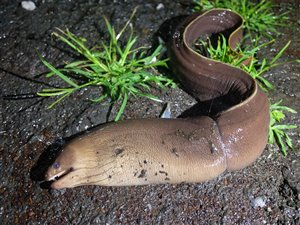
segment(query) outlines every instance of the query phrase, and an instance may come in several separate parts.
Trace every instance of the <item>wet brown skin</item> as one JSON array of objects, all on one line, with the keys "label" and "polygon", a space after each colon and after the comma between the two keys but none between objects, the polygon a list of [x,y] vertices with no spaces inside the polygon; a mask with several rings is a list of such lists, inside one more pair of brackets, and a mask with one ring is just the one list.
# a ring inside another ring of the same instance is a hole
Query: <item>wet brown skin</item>
[{"label": "wet brown skin", "polygon": [[68,143],[54,163],[47,171],[46,180],[54,180],[51,188],[69,188],[84,185],[120,186],[190,182],[203,182],[215,178],[226,170],[232,171],[246,167],[257,159],[262,152],[267,142],[269,122],[269,106],[267,98],[250,75],[238,69],[222,63],[214,61],[200,55],[193,50],[192,46],[197,38],[227,31],[231,33],[228,41],[233,48],[238,44],[242,34],[241,30],[242,20],[240,16],[232,12],[221,9],[215,9],[200,15],[193,15],[188,18],[176,30],[168,47],[171,67],[185,89],[199,101],[204,101],[223,106],[211,116],[198,116],[189,118],[165,119],[144,119],[130,120],[108,124],[75,139]]}]

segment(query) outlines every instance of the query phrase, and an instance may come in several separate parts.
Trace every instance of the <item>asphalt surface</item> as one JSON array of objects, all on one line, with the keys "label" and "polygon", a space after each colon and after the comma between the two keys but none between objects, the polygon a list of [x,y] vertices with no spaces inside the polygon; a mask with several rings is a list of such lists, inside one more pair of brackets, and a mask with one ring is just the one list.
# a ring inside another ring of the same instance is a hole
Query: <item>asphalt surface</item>
[{"label": "asphalt surface", "polygon": [[[96,89],[84,90],[75,94],[52,109],[47,109],[54,99],[36,97],[35,93],[43,88],[58,86],[61,82],[57,79],[47,79],[43,75],[47,70],[42,64],[37,55],[37,51],[55,66],[62,65],[64,61],[74,58],[74,54],[63,44],[50,35],[56,27],[69,29],[74,33],[87,39],[92,47],[100,39],[108,38],[102,16],[105,15],[117,29],[126,22],[135,6],[140,6],[133,21],[134,30],[139,37],[139,45],[151,46],[155,39],[155,35],[166,20],[191,13],[193,8],[192,1],[74,1],[52,1],[36,1],[36,9],[29,11],[22,8],[21,1],[2,1],[0,5],[0,88],[1,99],[0,156],[0,218],[1,224],[300,224],[300,155],[299,128],[289,132],[295,147],[285,158],[276,147],[268,145],[263,154],[254,164],[240,171],[225,174],[211,181],[200,184],[163,185],[136,187],[81,187],[59,191],[47,189],[47,184],[42,182],[44,172],[66,139],[87,129],[107,121],[107,115],[110,110],[107,105],[94,104],[88,101],[88,97],[97,93]],[[268,72],[265,76],[277,87],[268,94],[272,101],[283,99],[284,104],[300,112],[300,64],[293,62],[284,64]],[[283,62],[300,59],[300,20],[299,1],[281,1],[280,7],[276,8],[276,13],[284,12],[288,8],[292,8],[286,27],[278,29],[281,33],[276,39],[276,43],[269,48],[263,50],[262,56],[270,58],[284,46],[288,40],[292,41],[291,45],[279,61]],[[130,100],[123,119],[135,118],[158,117],[165,104],[139,98]],[[178,88],[166,91],[153,90],[163,101],[171,103],[172,116],[175,117],[196,102],[188,95]],[[286,123],[299,125],[300,118],[299,114],[289,114]],[[114,105],[110,113],[109,120],[115,115],[118,105]]]}]

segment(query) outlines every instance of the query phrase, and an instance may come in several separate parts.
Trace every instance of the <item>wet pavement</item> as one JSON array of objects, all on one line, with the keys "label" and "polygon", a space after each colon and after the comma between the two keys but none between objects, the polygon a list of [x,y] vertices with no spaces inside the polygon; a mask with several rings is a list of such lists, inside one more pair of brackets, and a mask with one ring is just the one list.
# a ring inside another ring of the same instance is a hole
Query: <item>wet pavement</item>
[{"label": "wet pavement", "polygon": [[[283,157],[276,146],[267,146],[262,156],[252,165],[240,171],[225,174],[209,182],[201,184],[163,185],[136,187],[82,187],[60,190],[49,190],[40,181],[45,170],[66,138],[79,133],[88,128],[105,122],[109,108],[104,105],[94,104],[87,100],[91,94],[98,93],[93,89],[80,91],[50,110],[46,108],[54,99],[35,97],[35,93],[43,88],[57,86],[61,83],[58,79],[48,79],[41,75],[47,71],[38,58],[37,52],[41,53],[52,65],[59,66],[74,56],[66,46],[50,35],[56,27],[69,29],[74,33],[87,39],[92,46],[100,39],[108,37],[102,17],[104,14],[117,29],[126,22],[135,6],[139,6],[133,25],[140,44],[151,46],[154,40],[154,35],[165,21],[180,15],[190,14],[193,8],[192,1],[56,1],[52,1],[36,1],[36,10],[30,11],[23,9],[20,1],[2,1],[0,8],[0,89],[1,94],[0,165],[1,174],[0,185],[0,224],[300,224],[300,155],[299,128],[289,132],[295,147],[294,151],[289,151],[287,157]],[[277,89],[269,93],[270,98],[274,100],[284,99],[284,104],[300,112],[300,64],[293,62],[284,64],[265,74]],[[287,6],[292,8],[287,27],[281,28],[275,44],[264,52],[264,56],[270,57],[282,48],[289,39],[293,42],[280,60],[284,62],[300,58],[300,20],[299,1],[284,1],[276,11],[283,12]],[[125,113],[124,118],[158,117],[165,104],[143,99],[131,99]],[[171,102],[172,111],[174,118],[196,102],[179,88],[167,91],[152,91],[165,102]],[[289,114],[287,121],[292,124],[300,124],[300,114]],[[117,107],[115,105],[109,118],[112,119]]]}]

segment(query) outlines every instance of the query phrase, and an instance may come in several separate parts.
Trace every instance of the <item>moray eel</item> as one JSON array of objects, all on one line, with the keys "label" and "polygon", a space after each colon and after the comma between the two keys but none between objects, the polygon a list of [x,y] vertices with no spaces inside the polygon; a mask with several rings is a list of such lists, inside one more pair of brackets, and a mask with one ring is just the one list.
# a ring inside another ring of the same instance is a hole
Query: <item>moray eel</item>
[{"label": "moray eel", "polygon": [[196,39],[200,37],[208,37],[215,34],[229,32],[228,41],[232,48],[236,47],[242,36],[241,28],[243,21],[241,17],[235,13],[225,9],[215,9],[201,14],[196,14],[189,17],[176,29],[168,45],[168,52],[171,68],[177,76],[184,89],[201,102],[209,102],[213,105],[220,106],[216,112],[208,116],[195,116],[187,118],[165,119],[145,119],[127,120],[115,123],[110,123],[74,139],[66,145],[54,163],[48,170],[45,176],[47,181],[54,181],[51,187],[55,189],[68,188],[85,185],[120,186],[172,183],[172,184],[185,182],[190,183],[204,182],[214,178],[226,171],[232,171],[241,169],[253,163],[261,154],[265,147],[267,142],[269,122],[269,105],[267,97],[249,74],[232,66],[209,59],[197,53],[192,47]]}]

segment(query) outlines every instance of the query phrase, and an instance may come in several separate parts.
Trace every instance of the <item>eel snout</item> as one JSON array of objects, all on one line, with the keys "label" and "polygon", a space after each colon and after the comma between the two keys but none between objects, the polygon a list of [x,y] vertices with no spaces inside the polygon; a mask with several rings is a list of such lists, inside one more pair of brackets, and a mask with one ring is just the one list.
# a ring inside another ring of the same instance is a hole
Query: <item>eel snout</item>
[{"label": "eel snout", "polygon": [[72,167],[67,168],[63,169],[56,169],[52,167],[55,165],[57,165],[55,162],[48,170],[46,174],[45,175],[45,180],[48,181],[53,181],[52,185],[51,183],[51,188],[58,189],[62,188],[64,187],[60,187],[63,180],[64,180],[72,174],[74,170]]},{"label": "eel snout", "polygon": [[65,176],[70,173],[74,170],[73,167],[71,167],[63,169],[56,169],[52,167],[57,165],[57,163],[55,163],[47,170],[47,174],[46,172],[45,177],[46,181],[54,181],[59,179]]},{"label": "eel snout", "polygon": [[74,162],[74,161],[71,156],[67,157],[63,157],[64,153],[63,151],[62,153],[56,160],[48,169],[45,175],[45,180],[48,181],[53,181],[52,185],[51,183],[51,188],[58,189],[63,188],[69,185],[65,182],[67,181],[72,177],[76,177],[76,173],[79,172],[75,169]]}]

